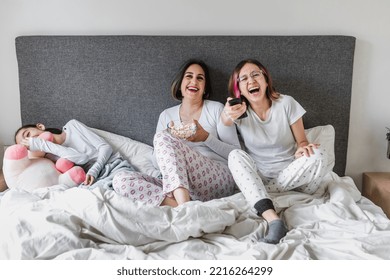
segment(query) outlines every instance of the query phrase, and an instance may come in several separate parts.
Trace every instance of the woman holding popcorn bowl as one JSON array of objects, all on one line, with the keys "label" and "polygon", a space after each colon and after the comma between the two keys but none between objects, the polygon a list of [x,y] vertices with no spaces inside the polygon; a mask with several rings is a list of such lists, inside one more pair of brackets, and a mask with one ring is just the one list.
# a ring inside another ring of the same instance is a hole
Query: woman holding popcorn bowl
[{"label": "woman holding popcorn bowl", "polygon": [[181,101],[179,105],[166,109],[160,114],[154,139],[154,152],[157,165],[161,172],[163,192],[174,198],[178,205],[193,200],[206,201],[234,194],[235,184],[227,163],[228,156],[231,151],[240,147],[239,141],[235,127],[225,126],[221,121],[221,114],[224,108],[223,104],[215,101],[207,100],[212,95],[208,67],[203,61],[192,59],[183,64],[172,83],[171,88],[171,93],[174,99]]}]

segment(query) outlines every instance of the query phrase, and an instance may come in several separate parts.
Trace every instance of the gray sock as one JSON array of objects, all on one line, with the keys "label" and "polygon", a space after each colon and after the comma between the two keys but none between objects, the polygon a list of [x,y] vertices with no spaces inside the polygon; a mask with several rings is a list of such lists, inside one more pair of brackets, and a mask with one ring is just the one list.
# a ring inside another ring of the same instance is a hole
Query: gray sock
[{"label": "gray sock", "polygon": [[268,233],[265,237],[260,239],[262,241],[268,243],[274,244],[278,244],[281,239],[287,234],[288,230],[285,225],[283,221],[284,220],[279,219],[269,222],[268,225]]}]

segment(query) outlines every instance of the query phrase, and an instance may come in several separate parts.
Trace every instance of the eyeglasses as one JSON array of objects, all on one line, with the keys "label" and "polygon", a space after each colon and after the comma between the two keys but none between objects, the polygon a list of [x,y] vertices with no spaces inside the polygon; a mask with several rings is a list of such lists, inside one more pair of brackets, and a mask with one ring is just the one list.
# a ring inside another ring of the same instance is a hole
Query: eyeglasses
[{"label": "eyeglasses", "polygon": [[[263,75],[263,71],[259,70],[261,71],[254,71],[249,74],[250,77],[255,80],[259,80],[262,76]],[[243,75],[243,76],[238,77],[237,82],[243,84],[247,84],[249,80],[249,77],[247,75]]]}]

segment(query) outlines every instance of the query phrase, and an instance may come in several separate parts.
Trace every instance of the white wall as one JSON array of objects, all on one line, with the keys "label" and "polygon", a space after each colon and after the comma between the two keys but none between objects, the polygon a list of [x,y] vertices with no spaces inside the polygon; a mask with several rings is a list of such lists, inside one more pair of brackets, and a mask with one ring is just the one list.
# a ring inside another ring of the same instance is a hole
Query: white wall
[{"label": "white wall", "polygon": [[[0,0],[0,139],[6,144],[13,144],[13,132],[21,125],[19,99],[17,64],[14,45],[15,36],[54,34],[58,35],[133,34],[160,35],[351,35],[357,38],[355,57],[349,144],[347,163],[347,175],[351,176],[360,188],[362,171],[390,171],[390,160],[385,157],[387,144],[385,138],[386,126],[390,126],[390,100],[388,80],[390,80],[389,62],[390,38],[390,0],[292,0],[288,1],[278,0],[215,0],[199,0],[193,1],[177,0],[8,0]],[[328,78],[324,72],[324,79]]]}]

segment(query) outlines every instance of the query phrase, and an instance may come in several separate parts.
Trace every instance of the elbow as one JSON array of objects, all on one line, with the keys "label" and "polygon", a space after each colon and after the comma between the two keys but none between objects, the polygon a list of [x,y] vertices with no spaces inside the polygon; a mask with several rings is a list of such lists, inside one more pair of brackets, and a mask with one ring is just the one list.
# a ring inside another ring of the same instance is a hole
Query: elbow
[{"label": "elbow", "polygon": [[79,165],[83,165],[87,163],[89,161],[89,157],[88,156],[84,154],[85,155],[80,156],[79,160],[76,162],[75,163]]},{"label": "elbow", "polygon": [[109,157],[111,156],[113,152],[113,148],[108,144],[105,144],[105,145],[98,149],[99,155],[105,155]]}]

